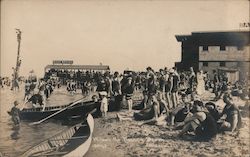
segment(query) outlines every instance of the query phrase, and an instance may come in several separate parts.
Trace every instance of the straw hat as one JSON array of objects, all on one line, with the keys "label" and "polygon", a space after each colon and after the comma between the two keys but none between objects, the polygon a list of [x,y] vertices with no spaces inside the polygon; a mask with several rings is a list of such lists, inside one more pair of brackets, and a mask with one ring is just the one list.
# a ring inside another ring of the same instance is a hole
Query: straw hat
[{"label": "straw hat", "polygon": [[130,76],[126,79],[131,80],[132,80],[132,77]]},{"label": "straw hat", "polygon": [[107,96],[107,92],[106,91],[102,91],[98,93],[102,96]]},{"label": "straw hat", "polygon": [[174,69],[170,69],[169,72],[170,73],[174,73],[175,72]]}]

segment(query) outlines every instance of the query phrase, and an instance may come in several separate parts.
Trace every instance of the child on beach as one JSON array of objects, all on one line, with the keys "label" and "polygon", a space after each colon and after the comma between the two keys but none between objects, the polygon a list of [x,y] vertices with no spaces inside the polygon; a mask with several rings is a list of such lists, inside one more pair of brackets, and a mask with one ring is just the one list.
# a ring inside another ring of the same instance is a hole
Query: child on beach
[{"label": "child on beach", "polygon": [[107,96],[107,93],[103,91],[99,93],[101,100],[100,110],[102,114],[102,117],[106,117],[107,116],[108,106],[108,100],[106,96]]}]

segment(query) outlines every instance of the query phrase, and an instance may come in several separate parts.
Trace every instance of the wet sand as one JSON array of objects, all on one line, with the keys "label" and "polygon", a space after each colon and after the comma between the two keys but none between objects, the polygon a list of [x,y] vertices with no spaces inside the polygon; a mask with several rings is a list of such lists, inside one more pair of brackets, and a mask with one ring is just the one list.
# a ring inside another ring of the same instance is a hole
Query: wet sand
[{"label": "wet sand", "polygon": [[[243,123],[243,127],[238,131],[234,133],[227,132],[223,134],[219,134],[214,138],[208,142],[199,142],[184,140],[175,136],[178,134],[179,130],[172,131],[166,126],[147,125],[147,124],[140,126],[141,122],[135,121],[118,121],[116,116],[116,112],[108,113],[108,116],[105,118],[101,118],[95,119],[95,127],[92,144],[90,149],[85,157],[108,156],[112,157],[123,156],[172,156],[177,157],[190,156],[209,157],[216,156],[220,157],[237,156],[249,156],[250,152],[249,145],[250,147],[250,138],[249,111],[244,114]],[[242,106],[246,103],[238,100],[236,101],[239,106]],[[221,101],[217,101],[215,105],[225,106]],[[126,112],[125,110],[120,112]]]}]

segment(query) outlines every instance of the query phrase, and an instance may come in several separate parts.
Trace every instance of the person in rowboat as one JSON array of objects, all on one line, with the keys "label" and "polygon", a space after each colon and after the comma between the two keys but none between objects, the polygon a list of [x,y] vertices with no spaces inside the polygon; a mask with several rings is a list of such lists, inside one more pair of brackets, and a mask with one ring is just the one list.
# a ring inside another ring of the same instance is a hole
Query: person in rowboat
[{"label": "person in rowboat", "polygon": [[25,82],[25,92],[24,101],[27,101],[29,98],[31,94],[30,91],[30,82],[31,81],[27,80]]}]

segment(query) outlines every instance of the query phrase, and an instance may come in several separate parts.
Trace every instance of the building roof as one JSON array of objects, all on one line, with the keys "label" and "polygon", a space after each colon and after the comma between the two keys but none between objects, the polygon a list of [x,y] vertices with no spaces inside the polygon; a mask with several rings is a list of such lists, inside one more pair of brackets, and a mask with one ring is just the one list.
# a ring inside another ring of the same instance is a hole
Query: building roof
[{"label": "building roof", "polygon": [[79,70],[77,69],[82,70],[109,70],[109,66],[107,65],[48,65],[45,67],[45,71],[47,69],[56,69],[71,70]]},{"label": "building roof", "polygon": [[219,45],[223,44],[226,45],[250,45],[250,41],[249,39],[250,35],[250,31],[225,31],[223,32],[192,32],[192,34],[190,35],[176,35],[176,38],[178,42],[183,42],[188,41],[193,42],[200,45],[207,45],[212,44]]}]

